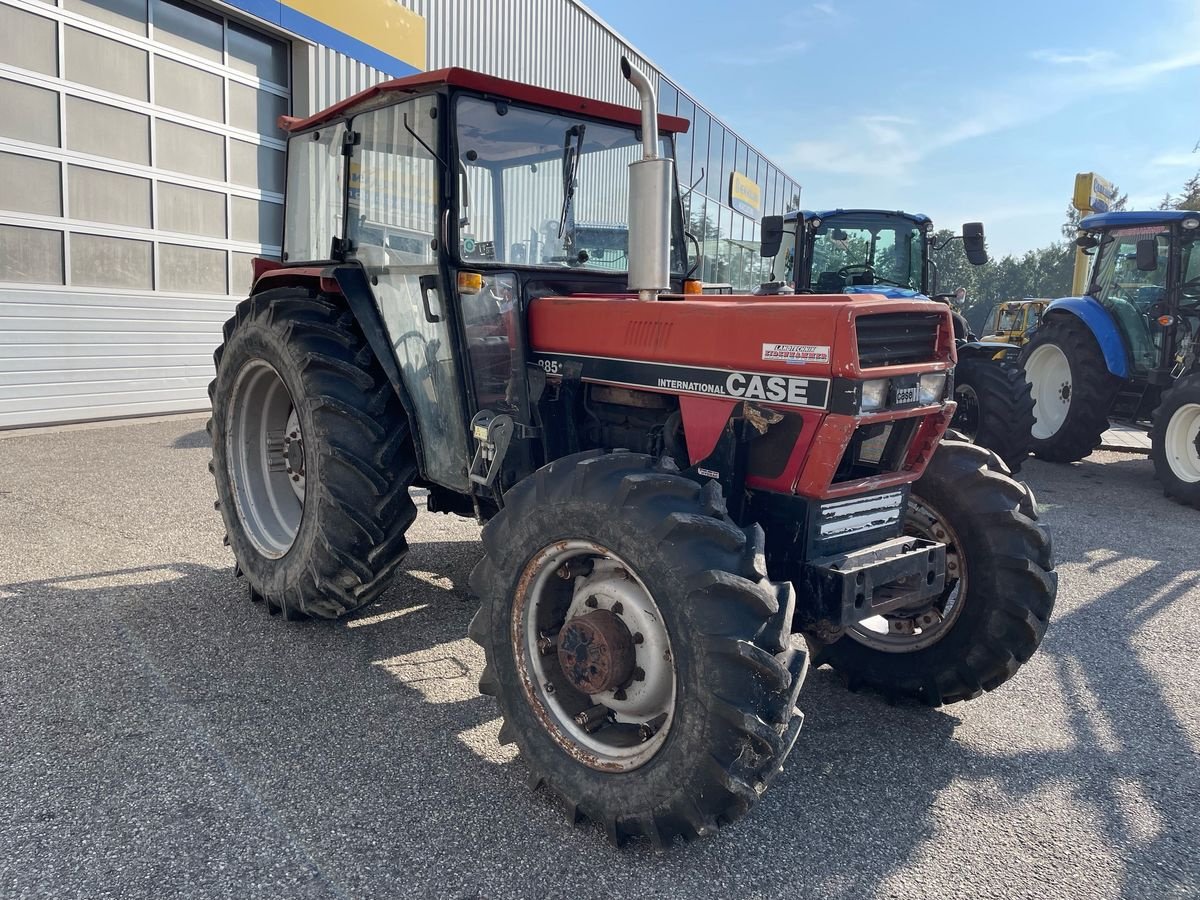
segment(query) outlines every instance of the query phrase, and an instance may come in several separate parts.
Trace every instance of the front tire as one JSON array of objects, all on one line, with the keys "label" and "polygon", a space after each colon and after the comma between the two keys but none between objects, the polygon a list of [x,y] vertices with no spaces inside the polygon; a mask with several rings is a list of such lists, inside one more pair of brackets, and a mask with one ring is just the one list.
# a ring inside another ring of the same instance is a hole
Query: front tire
[{"label": "front tire", "polygon": [[1109,372],[1099,346],[1089,328],[1073,314],[1061,314],[1045,319],[1022,350],[1020,362],[1032,390],[1035,421],[1032,430],[1032,452],[1040,458],[1054,462],[1073,462],[1085,458],[1100,445],[1103,433],[1108,427],[1108,412],[1121,382]]},{"label": "front tire", "polygon": [[969,358],[960,360],[954,371],[954,397],[958,405],[951,427],[968,436],[971,442],[995,452],[1013,472],[1018,471],[1030,451],[1034,424],[1034,405],[1030,388],[1020,367],[987,359]]},{"label": "front tire", "polygon": [[891,699],[913,700],[933,706],[971,699],[1002,684],[1033,656],[1045,633],[1054,604],[1057,582],[1048,534],[1037,522],[1033,499],[1027,488],[998,471],[992,453],[971,444],[943,441],[913,489],[904,532],[947,543],[946,590],[931,602],[860,623],[818,653],[815,662],[827,662],[843,675],[851,689],[869,688]]},{"label": "front tire", "polygon": [[1193,374],[1177,380],[1162,396],[1161,401],[1154,413],[1151,435],[1151,454],[1156,478],[1162,485],[1165,495],[1184,504],[1200,509],[1200,374]]},{"label": "front tire", "polygon": [[[803,641],[790,635],[794,590],[766,581],[761,528],[734,526],[715,482],[704,488],[640,453],[590,451],[554,461],[506,493],[504,509],[483,529],[485,556],[472,573],[471,585],[482,601],[469,635],[484,648],[486,663],[479,689],[497,698],[504,720],[501,743],[516,742],[531,772],[531,782],[558,795],[573,823],[585,817],[601,825],[614,845],[640,834],[659,844],[707,835],[748,811],[781,768],[804,718],[794,706],[808,666]],[[604,644],[604,653],[579,649]]]},{"label": "front tire", "polygon": [[335,618],[370,603],[383,591],[407,550],[405,533],[417,514],[408,492],[417,470],[404,409],[348,309],[332,299],[300,286],[265,291],[242,302],[224,328],[224,341],[214,354],[216,377],[208,388],[214,411],[209,423],[218,502],[239,572],[248,581],[252,598],[289,617]]}]

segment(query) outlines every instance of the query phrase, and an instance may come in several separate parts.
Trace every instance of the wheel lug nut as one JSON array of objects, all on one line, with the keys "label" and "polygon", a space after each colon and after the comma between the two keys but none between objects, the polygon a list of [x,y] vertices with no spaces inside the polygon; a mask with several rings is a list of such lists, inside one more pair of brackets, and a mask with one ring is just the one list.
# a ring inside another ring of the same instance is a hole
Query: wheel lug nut
[{"label": "wheel lug nut", "polygon": [[557,577],[564,580],[570,580],[571,576],[570,566],[565,563],[556,570]]},{"label": "wheel lug nut", "polygon": [[632,673],[632,677],[634,681],[641,681],[645,680],[645,673],[643,669],[639,667],[635,667]]},{"label": "wheel lug nut", "polygon": [[611,612],[615,614],[619,615],[623,613],[623,605],[620,601],[616,601],[611,608]]},{"label": "wheel lug nut", "polygon": [[537,648],[540,654],[545,655],[549,655],[555,653],[557,649],[556,641],[552,638],[543,636],[537,640]]},{"label": "wheel lug nut", "polygon": [[635,645],[639,645],[644,643],[644,636],[639,632],[635,632],[632,636],[632,641]]},{"label": "wheel lug nut", "polygon": [[590,596],[585,601],[585,606],[589,608],[595,609],[598,605],[598,599],[594,596]]},{"label": "wheel lug nut", "polygon": [[627,697],[626,691],[622,688],[620,688],[615,691],[613,695],[615,700],[622,701],[626,699]]}]

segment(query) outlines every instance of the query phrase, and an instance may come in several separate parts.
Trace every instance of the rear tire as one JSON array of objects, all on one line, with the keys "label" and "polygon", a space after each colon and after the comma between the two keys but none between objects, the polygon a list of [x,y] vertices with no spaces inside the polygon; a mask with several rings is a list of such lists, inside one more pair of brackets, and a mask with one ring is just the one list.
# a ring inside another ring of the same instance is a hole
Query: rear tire
[{"label": "rear tire", "polygon": [[814,663],[827,662],[844,677],[851,689],[869,688],[892,700],[911,700],[935,706],[974,698],[1003,684],[1034,654],[1045,633],[1054,604],[1057,583],[1049,535],[1037,522],[1033,499],[1025,487],[994,468],[994,456],[979,446],[943,440],[913,491],[905,532],[947,543],[947,590],[932,604],[887,615],[904,629],[877,632],[871,627],[886,624],[868,621],[816,653]]},{"label": "rear tire", "polygon": [[1200,509],[1200,374],[1193,374],[1177,380],[1162,396],[1160,403],[1154,413],[1151,434],[1151,454],[1156,478],[1162,485],[1165,495],[1181,503]]},{"label": "rear tire", "polygon": [[[779,772],[804,719],[794,705],[808,665],[802,640],[789,634],[796,596],[791,586],[767,581],[761,528],[738,528],[727,516],[723,497],[714,481],[703,487],[678,475],[674,467],[637,453],[591,451],[556,460],[508,491],[504,508],[482,531],[486,555],[471,574],[471,585],[482,601],[469,632],[487,657],[479,690],[496,697],[504,718],[500,742],[516,742],[531,772],[531,783],[557,794],[573,824],[585,817],[601,825],[614,845],[641,834],[658,844],[708,835],[747,812]],[[564,647],[579,604],[629,616],[629,599],[618,609],[596,578],[611,576],[614,565],[654,608],[656,622],[635,649],[642,683],[667,676],[661,660],[670,661],[671,699],[657,723],[612,718],[636,688],[583,693],[568,677],[552,647]],[[600,728],[585,735],[570,724],[587,709],[600,716]],[[629,728],[645,729],[641,751],[624,747]],[[657,641],[667,649],[644,657]]]},{"label": "rear tire", "polygon": [[348,309],[328,297],[300,286],[265,291],[242,302],[224,328],[224,341],[214,354],[216,377],[208,388],[214,411],[209,423],[218,501],[239,573],[248,580],[251,597],[290,618],[308,615],[332,619],[370,603],[384,591],[408,548],[405,533],[417,514],[407,490],[416,475],[415,459],[404,409]]},{"label": "rear tire", "polygon": [[1031,450],[1034,406],[1030,388],[1020,367],[988,359],[971,358],[960,360],[954,371],[955,400],[960,404],[950,426],[968,436],[971,442],[990,450],[1002,459],[1012,472],[1017,472]]},{"label": "rear tire", "polygon": [[1054,462],[1073,462],[1084,458],[1099,446],[1104,432],[1108,427],[1108,413],[1121,381],[1109,372],[1100,348],[1088,327],[1073,314],[1061,314],[1045,319],[1022,350],[1020,362],[1032,390],[1035,422],[1032,431],[1032,452],[1040,458]]}]

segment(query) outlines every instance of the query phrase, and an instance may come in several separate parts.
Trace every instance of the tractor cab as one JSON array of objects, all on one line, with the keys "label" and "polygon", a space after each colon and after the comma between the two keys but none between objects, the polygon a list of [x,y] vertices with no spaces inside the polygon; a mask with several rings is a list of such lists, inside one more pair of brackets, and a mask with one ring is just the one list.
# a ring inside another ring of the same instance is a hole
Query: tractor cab
[{"label": "tractor cab", "polygon": [[[479,409],[502,410],[523,430],[533,426],[526,368],[525,312],[532,297],[554,294],[627,293],[629,280],[630,165],[645,156],[639,111],[454,68],[384,83],[306,120],[283,119],[289,135],[283,269],[262,272],[267,279],[295,278],[297,265],[329,266],[347,296],[372,296],[381,314],[384,334],[374,335],[376,356],[396,359],[427,481],[457,493],[471,488],[464,462],[472,457],[468,426]],[[663,181],[663,265],[671,282],[659,287],[682,290],[685,256],[680,204],[674,178]],[[687,120],[660,116],[657,154],[664,163],[673,157],[672,134],[687,129]],[[348,284],[357,278],[369,281],[369,291]],[[516,468],[532,469],[533,460],[521,460]]]},{"label": "tractor cab", "polygon": [[1106,354],[1115,357],[1109,369],[1113,374],[1165,385],[1190,354],[1200,317],[1200,214],[1186,211],[1118,212],[1089,216],[1081,221],[1079,244],[1094,257],[1086,297],[1055,301],[1050,311],[1085,307],[1104,310],[1109,327],[1097,335]]}]

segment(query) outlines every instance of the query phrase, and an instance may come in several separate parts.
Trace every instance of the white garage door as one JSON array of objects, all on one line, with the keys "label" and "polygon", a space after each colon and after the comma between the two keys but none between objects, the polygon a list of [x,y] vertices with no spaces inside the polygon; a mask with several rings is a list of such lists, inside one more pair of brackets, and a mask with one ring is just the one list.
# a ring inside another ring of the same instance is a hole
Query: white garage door
[{"label": "white garage door", "polygon": [[252,256],[280,254],[284,146],[275,119],[289,110],[290,46],[219,14],[175,0],[0,0],[0,427],[203,409],[221,324],[247,289]]}]

